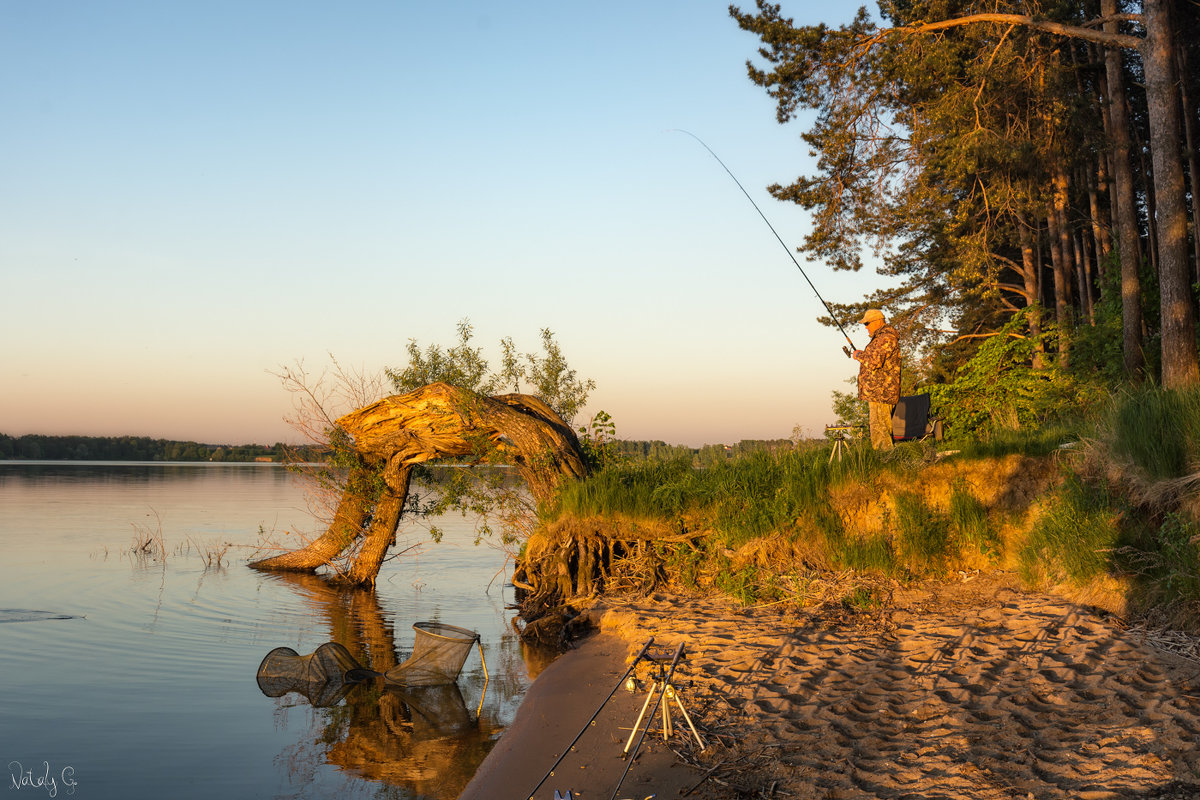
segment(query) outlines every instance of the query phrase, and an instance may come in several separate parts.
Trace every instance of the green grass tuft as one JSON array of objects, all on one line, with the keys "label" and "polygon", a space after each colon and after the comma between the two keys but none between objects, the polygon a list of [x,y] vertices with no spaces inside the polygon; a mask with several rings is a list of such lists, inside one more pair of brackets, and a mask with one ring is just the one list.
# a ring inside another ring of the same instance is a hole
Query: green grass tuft
[{"label": "green grass tuft", "polygon": [[1031,430],[1022,429],[997,431],[985,439],[952,442],[948,445],[959,450],[957,458],[965,459],[1001,457],[1011,455],[1023,455],[1033,457],[1047,456],[1067,445],[1071,445],[1080,440],[1085,421],[1081,420],[1074,424],[1057,424]]},{"label": "green grass tuft", "polygon": [[1106,488],[1085,483],[1075,476],[1071,476],[1055,495],[1036,524],[1019,556],[1019,566],[1022,577],[1033,585],[1066,580],[1080,584],[1110,571],[1113,551],[1121,542],[1120,514],[1114,509],[1114,499]]},{"label": "green grass tuft", "polygon": [[975,550],[984,555],[996,554],[1000,544],[999,537],[990,520],[986,508],[970,491],[965,482],[961,480],[955,482],[949,504],[949,522],[961,547]]},{"label": "green grass tuft", "polygon": [[1111,422],[1111,449],[1116,456],[1125,459],[1142,471],[1148,480],[1168,480],[1181,477],[1196,469],[1200,463],[1200,391],[1170,391],[1151,386],[1140,386],[1128,390],[1117,399]]},{"label": "green grass tuft", "polygon": [[1159,558],[1153,579],[1161,593],[1168,602],[1195,606],[1200,603],[1200,523],[1178,514],[1169,514],[1156,533]]},{"label": "green grass tuft", "polygon": [[895,496],[896,511],[897,539],[899,553],[911,574],[925,574],[943,572],[950,554],[950,521],[948,516],[929,508],[923,497],[914,493],[902,493]]}]

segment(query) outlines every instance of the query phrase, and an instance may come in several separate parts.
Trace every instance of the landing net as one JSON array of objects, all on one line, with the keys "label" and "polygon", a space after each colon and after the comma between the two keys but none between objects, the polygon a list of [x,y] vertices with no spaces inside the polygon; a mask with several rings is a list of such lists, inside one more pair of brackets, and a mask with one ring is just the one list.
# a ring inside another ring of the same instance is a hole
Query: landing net
[{"label": "landing net", "polygon": [[416,634],[412,655],[405,661],[383,674],[387,683],[403,686],[437,686],[455,682],[471,650],[480,640],[479,634],[457,626],[433,622],[417,622],[412,626]]},{"label": "landing net", "polygon": [[321,645],[311,654],[302,656],[290,647],[278,647],[269,652],[261,662],[257,672],[257,684],[265,696],[280,697],[290,692],[296,692],[305,696],[313,706],[321,707],[334,705],[342,699],[356,681],[347,680],[347,673],[359,669],[359,664],[345,647],[335,642],[328,642]]}]

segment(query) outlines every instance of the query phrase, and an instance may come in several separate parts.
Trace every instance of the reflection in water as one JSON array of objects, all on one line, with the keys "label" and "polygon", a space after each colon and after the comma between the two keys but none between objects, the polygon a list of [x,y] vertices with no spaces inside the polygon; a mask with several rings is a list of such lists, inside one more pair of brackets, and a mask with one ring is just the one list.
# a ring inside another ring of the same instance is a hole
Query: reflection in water
[{"label": "reflection in water", "polygon": [[331,711],[325,737],[331,741],[327,755],[329,762],[367,778],[410,788],[419,795],[450,800],[459,796],[494,743],[493,732],[483,717],[477,718],[467,709],[458,685],[396,689],[377,685],[357,687],[347,698],[345,704]]},{"label": "reflection in water", "polygon": [[[264,654],[281,644],[306,654],[330,639],[348,644],[356,659],[377,669],[399,663],[415,641],[410,626],[416,620],[445,620],[481,633],[490,679],[484,694],[480,661],[470,656],[457,683],[479,740],[477,748],[460,746],[466,774],[514,717],[532,673],[503,605],[512,590],[493,578],[504,564],[504,555],[485,545],[475,547],[472,520],[442,519],[445,540],[387,563],[380,576],[378,594],[331,591],[323,582],[268,578],[241,565],[264,531],[302,530],[311,523],[302,486],[278,465],[0,464],[0,549],[5,555],[4,579],[0,585],[0,694],[0,756],[75,768],[81,797],[201,800],[227,796],[305,800],[414,800],[419,794],[409,785],[392,785],[365,777],[383,769],[358,765],[330,748],[351,738],[345,727],[364,713],[344,704],[332,709],[315,708],[299,695],[268,701],[250,679]],[[154,525],[161,518],[166,561],[145,562],[129,555],[131,526]],[[195,546],[211,542],[234,543],[221,568],[210,565]],[[132,784],[130,754],[137,754],[137,785]],[[424,538],[423,521],[403,535]]]},{"label": "reflection in water", "polygon": [[[374,589],[335,586],[316,576],[280,574],[276,577],[298,591],[314,613],[327,621],[336,646],[319,648],[310,656],[301,656],[286,648],[277,648],[264,659],[264,668],[272,658],[313,665],[315,680],[300,682],[289,688],[312,702],[321,723],[313,728],[317,736],[308,755],[361,777],[401,787],[423,797],[453,799],[461,793],[502,729],[493,711],[480,702],[478,712],[469,709],[457,682],[438,686],[396,686],[377,678],[360,683],[346,683],[337,668],[349,656],[351,665],[382,674],[401,663],[394,627],[383,611]],[[294,751],[280,758],[301,782],[314,765]],[[286,685],[275,682],[262,690],[273,697]]]}]

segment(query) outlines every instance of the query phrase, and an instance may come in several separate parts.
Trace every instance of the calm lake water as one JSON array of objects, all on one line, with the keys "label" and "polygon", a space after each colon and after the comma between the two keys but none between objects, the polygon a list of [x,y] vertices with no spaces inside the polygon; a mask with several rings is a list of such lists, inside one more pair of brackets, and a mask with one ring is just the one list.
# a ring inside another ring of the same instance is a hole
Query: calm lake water
[{"label": "calm lake water", "polygon": [[[504,585],[504,554],[485,545],[473,546],[473,520],[443,519],[444,540],[385,563],[376,591],[335,590],[316,578],[263,575],[244,566],[261,531],[314,530],[302,487],[291,473],[272,465],[60,463],[0,462],[0,552],[5,553],[0,595],[0,757],[7,797],[148,798],[455,798],[508,723],[544,657],[525,652],[510,627],[512,590]],[[366,665],[381,669],[402,659],[414,640],[411,624],[430,619],[479,631],[489,676],[486,683],[478,649],[469,657],[456,687],[417,697],[359,687],[333,707],[317,708],[299,694],[270,699],[257,688],[256,669],[269,650],[284,645],[306,655],[328,640],[339,641]],[[139,558],[130,552],[136,533],[161,530],[166,559]],[[428,531],[416,524],[401,529],[400,543],[428,541]],[[209,565],[205,555],[232,543],[220,566]]]}]

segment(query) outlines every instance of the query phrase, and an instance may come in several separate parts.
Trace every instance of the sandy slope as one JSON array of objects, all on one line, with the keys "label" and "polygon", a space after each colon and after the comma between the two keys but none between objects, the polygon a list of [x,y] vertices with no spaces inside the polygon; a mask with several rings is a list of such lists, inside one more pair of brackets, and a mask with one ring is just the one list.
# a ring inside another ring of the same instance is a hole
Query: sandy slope
[{"label": "sandy slope", "polygon": [[692,797],[887,798],[1025,798],[1200,797],[1200,664],[1154,648],[1106,618],[1060,599],[1017,591],[994,577],[970,584],[943,586],[899,596],[895,607],[872,617],[786,617],[767,610],[742,610],[717,599],[690,600],[664,596],[606,613],[602,626],[634,645],[653,635],[659,642],[685,642],[691,655],[681,674],[682,693],[702,724],[721,744],[701,754],[679,737],[674,746],[702,769],[716,768]]},{"label": "sandy slope", "polygon": [[[573,751],[566,747],[622,677],[631,656],[650,637],[667,646],[684,642],[689,654],[675,681],[709,746],[702,751],[681,730],[664,744],[658,720],[617,796],[621,800],[692,798],[1034,798],[1200,798],[1200,661],[1159,649],[1112,618],[1055,597],[1024,593],[994,574],[963,584],[936,585],[897,594],[892,605],[873,614],[781,614],[771,608],[741,609],[724,599],[660,595],[604,612],[601,632],[555,662],[536,680],[518,714],[462,797],[466,800],[526,798],[560,753],[567,757],[535,797],[611,798],[625,765],[620,753],[644,693],[617,692]],[[646,680],[645,663],[634,674]]]}]

